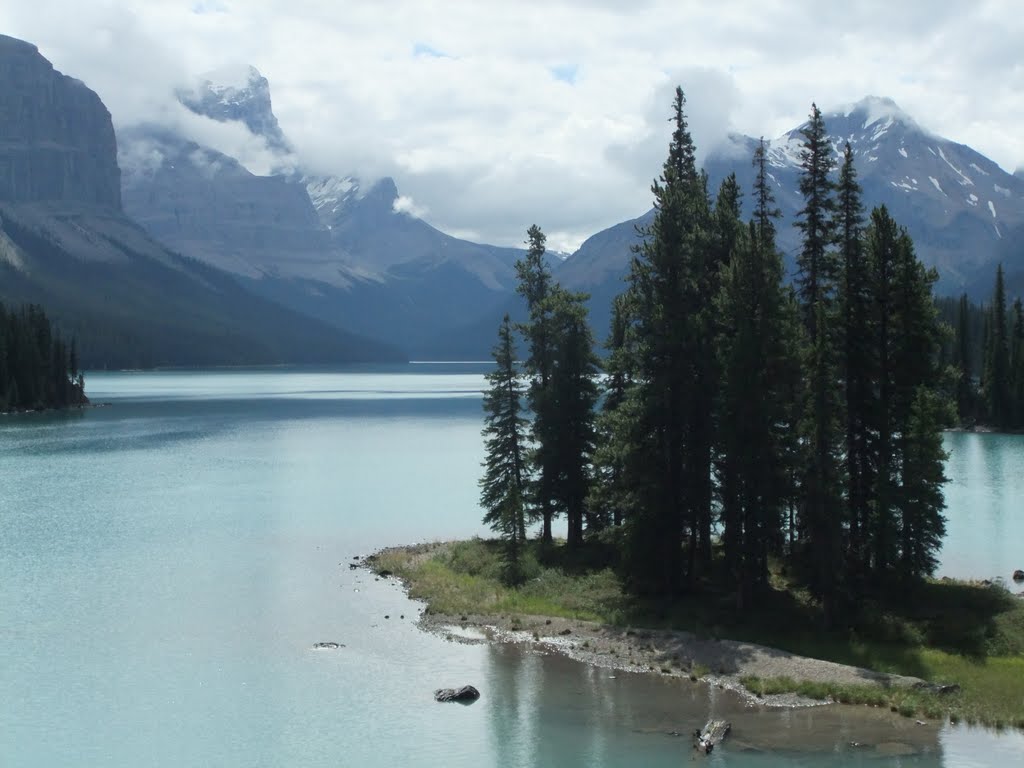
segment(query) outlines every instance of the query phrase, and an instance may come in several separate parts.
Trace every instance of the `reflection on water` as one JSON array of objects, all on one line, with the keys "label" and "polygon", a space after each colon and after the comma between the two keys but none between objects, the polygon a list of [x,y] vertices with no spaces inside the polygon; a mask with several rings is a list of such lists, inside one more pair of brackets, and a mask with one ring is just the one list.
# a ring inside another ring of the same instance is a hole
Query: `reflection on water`
[{"label": "reflection on water", "polygon": [[[731,692],[677,678],[665,678],[590,667],[558,656],[534,653],[522,646],[489,647],[481,705],[487,708],[492,747],[510,765],[592,766],[679,765],[681,760],[709,760],[712,765],[747,766],[814,765],[844,766],[865,764],[943,766],[939,724],[922,724],[880,709],[824,706],[795,709],[765,709],[750,705]],[[725,718],[734,725],[722,746],[708,758],[693,752],[690,734],[710,718]]]},{"label": "reflection on water", "polygon": [[938,574],[957,578],[990,579],[1001,578],[1010,584],[1013,571],[1024,566],[1024,510],[1020,507],[1024,494],[1024,435],[946,433],[944,441],[946,450],[951,454],[946,470],[950,481],[945,487],[947,533],[940,559]]},{"label": "reflection on water", "polygon": [[[826,707],[772,711],[749,707],[731,693],[683,681],[599,669],[517,647],[454,644],[416,629],[417,607],[393,584],[346,566],[352,557],[385,545],[482,533],[476,486],[482,454],[479,395],[486,365],[302,371],[167,372],[89,375],[90,395],[113,405],[70,414],[6,417],[0,421],[0,750],[4,765],[437,766],[667,766],[695,760],[688,734],[711,716],[728,717],[735,729],[723,748],[700,760],[716,766],[1007,765],[1024,755],[1021,737],[923,725],[878,710]],[[1021,523],[1011,506],[1022,493],[1021,442],[996,436],[950,435],[950,535],[941,567],[952,574],[983,561],[1004,570],[1013,564]],[[484,697],[470,707],[437,705],[431,699],[434,688],[476,684]],[[338,651],[311,651],[319,640],[344,643]]]}]

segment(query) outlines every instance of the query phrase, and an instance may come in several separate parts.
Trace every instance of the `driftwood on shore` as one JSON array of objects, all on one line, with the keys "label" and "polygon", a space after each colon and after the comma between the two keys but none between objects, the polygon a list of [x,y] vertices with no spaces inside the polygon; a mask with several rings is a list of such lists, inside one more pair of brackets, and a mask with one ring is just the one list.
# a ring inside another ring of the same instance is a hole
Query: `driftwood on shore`
[{"label": "driftwood on shore", "polygon": [[699,751],[708,754],[722,741],[731,729],[731,724],[724,720],[720,720],[712,719],[707,722],[703,729],[694,731],[694,747]]}]

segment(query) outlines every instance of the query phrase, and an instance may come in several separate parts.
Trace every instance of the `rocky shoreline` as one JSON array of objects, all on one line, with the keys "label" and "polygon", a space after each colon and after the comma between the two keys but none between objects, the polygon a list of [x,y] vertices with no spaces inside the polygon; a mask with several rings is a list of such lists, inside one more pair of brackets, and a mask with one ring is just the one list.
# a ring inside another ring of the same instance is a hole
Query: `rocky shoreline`
[{"label": "rocky shoreline", "polygon": [[[709,684],[735,691],[751,702],[774,707],[812,706],[828,703],[790,693],[760,696],[749,691],[741,682],[744,677],[753,676],[763,679],[786,678],[796,681],[843,685],[875,685],[886,688],[928,686],[921,678],[879,673],[867,669],[815,659],[752,643],[698,636],[688,631],[619,627],[581,620],[531,615],[451,615],[432,613],[428,607],[422,613],[418,623],[420,628],[454,642],[473,643],[511,643],[527,645],[539,652],[560,654],[578,661],[610,670],[653,674]],[[443,544],[387,548],[386,552],[399,552],[413,559],[426,559],[434,555]],[[377,555],[373,555],[352,564],[365,567],[385,578],[394,578],[408,588],[402,580],[376,567]]]}]

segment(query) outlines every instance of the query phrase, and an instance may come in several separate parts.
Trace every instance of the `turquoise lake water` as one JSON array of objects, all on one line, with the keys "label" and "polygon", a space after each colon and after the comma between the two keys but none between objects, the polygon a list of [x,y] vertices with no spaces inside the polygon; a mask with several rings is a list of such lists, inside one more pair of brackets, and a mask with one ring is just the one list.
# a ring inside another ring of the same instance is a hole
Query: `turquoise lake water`
[{"label": "turquoise lake water", "polygon": [[[91,374],[86,380],[91,398],[112,405],[67,415],[36,415],[0,418],[0,766],[669,766],[693,757],[686,734],[712,714],[730,717],[734,735],[706,761],[714,766],[996,766],[1024,764],[1024,736],[926,725],[873,710],[834,707],[773,711],[747,707],[728,692],[680,681],[602,670],[516,646],[464,645],[421,632],[414,624],[419,607],[394,584],[348,568],[348,561],[384,545],[482,534],[476,484],[482,452],[480,394],[484,366],[429,365],[323,371],[287,370]],[[939,573],[963,577],[1004,578],[1024,563],[1024,437],[950,434],[949,536]],[[473,707],[434,704],[433,688],[474,683],[484,695]],[[319,640],[345,643],[337,652],[311,649]]]}]

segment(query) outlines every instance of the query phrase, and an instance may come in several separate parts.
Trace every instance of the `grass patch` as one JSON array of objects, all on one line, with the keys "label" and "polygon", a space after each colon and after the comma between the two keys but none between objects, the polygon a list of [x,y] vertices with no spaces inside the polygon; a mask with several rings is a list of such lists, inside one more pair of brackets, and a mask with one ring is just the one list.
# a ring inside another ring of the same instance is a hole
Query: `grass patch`
[{"label": "grass patch", "polygon": [[[818,604],[779,568],[774,568],[772,588],[759,595],[753,606],[737,612],[735,594],[705,586],[700,593],[671,600],[647,600],[628,595],[601,551],[566,552],[564,547],[529,543],[522,554],[523,583],[513,588],[503,583],[502,542],[476,539],[446,545],[384,551],[369,563],[379,573],[388,572],[406,581],[411,597],[427,601],[431,613],[542,616],[589,620],[622,627],[686,629],[702,637],[718,637],[758,643],[801,655],[862,667],[880,672],[914,676],[936,683],[961,685],[960,693],[940,695],[927,691],[875,686],[830,686],[791,680],[743,680],[753,693],[797,692],[810,697],[891,708],[910,715],[1024,727],[1024,601],[995,586],[936,580],[879,592],[899,596],[899,604],[862,600],[847,626],[824,632]],[[704,676],[708,670],[690,669],[691,678]]]}]

